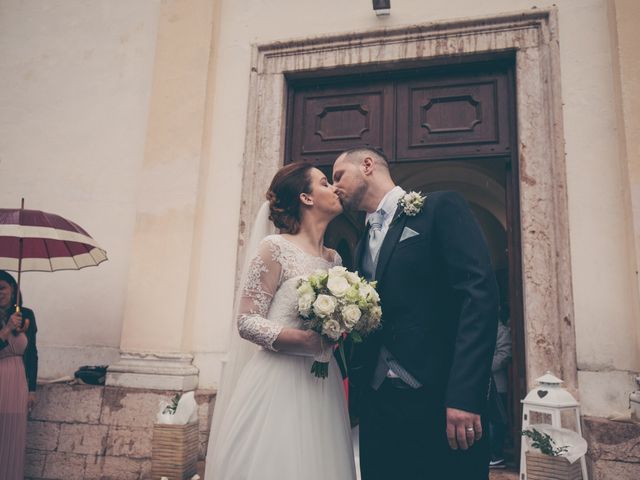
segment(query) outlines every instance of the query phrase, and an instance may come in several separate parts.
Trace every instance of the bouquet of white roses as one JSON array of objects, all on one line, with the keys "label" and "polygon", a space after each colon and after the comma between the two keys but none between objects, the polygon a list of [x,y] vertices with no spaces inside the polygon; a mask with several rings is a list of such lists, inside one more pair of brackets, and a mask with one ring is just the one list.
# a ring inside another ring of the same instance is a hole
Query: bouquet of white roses
[{"label": "bouquet of white roses", "polygon": [[[298,303],[298,311],[304,322],[305,327],[321,334],[332,342],[337,342],[344,362],[343,343],[346,335],[356,343],[361,342],[363,337],[379,327],[382,313],[379,296],[375,288],[377,282],[368,282],[356,273],[348,271],[345,267],[337,266],[327,270],[319,270],[308,276],[300,279],[297,287]],[[310,371],[317,377],[326,378],[328,374],[328,363],[315,361]]]}]

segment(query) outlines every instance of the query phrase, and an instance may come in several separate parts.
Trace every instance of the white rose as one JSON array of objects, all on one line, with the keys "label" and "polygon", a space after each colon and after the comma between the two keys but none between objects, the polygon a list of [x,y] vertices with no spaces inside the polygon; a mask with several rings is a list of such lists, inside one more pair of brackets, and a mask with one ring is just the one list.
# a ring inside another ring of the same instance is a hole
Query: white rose
[{"label": "white rose", "polygon": [[338,266],[336,266],[331,268],[328,272],[330,277],[334,276],[335,277],[344,277],[348,272],[346,268],[347,267]]},{"label": "white rose", "polygon": [[297,292],[299,297],[310,294],[315,294],[313,288],[309,282],[305,281],[301,282],[296,291]]},{"label": "white rose", "polygon": [[362,283],[359,288],[360,294],[367,300],[374,302],[379,302],[379,296],[376,290],[369,284]]},{"label": "white rose", "polygon": [[313,304],[313,311],[317,316],[322,318],[332,314],[335,310],[337,303],[336,299],[329,295],[320,294],[317,298]]},{"label": "white rose", "polygon": [[360,282],[360,278],[357,273],[347,271],[345,275],[346,278],[350,284],[355,285],[353,284],[357,284]]},{"label": "white rose", "polygon": [[310,281],[312,279],[317,282],[321,282],[325,280],[328,276],[328,272],[326,270],[318,269],[313,272],[313,274],[309,277]]},{"label": "white rose", "polygon": [[302,315],[306,317],[310,314],[312,305],[316,298],[315,293],[314,295],[313,291],[310,293],[305,293],[301,295],[298,299],[298,307],[299,311]]},{"label": "white rose", "polygon": [[381,321],[382,311],[381,307],[375,306],[370,309],[366,317],[366,321],[359,324],[358,330],[362,333],[367,334],[373,331],[379,327]]},{"label": "white rose", "polygon": [[382,310],[380,306],[376,306],[372,308],[371,309],[369,313],[369,314],[373,322],[377,323],[380,321],[382,314]]},{"label": "white rose", "polygon": [[327,287],[331,293],[333,295],[339,298],[344,296],[350,288],[350,284],[344,276],[334,276],[330,275],[327,283]]},{"label": "white rose", "polygon": [[356,325],[359,320],[361,316],[361,312],[357,305],[351,304],[343,307],[341,311],[344,322],[346,327],[350,330]]},{"label": "white rose", "polygon": [[372,301],[376,303],[377,303],[381,300],[380,299],[378,292],[372,287],[370,287],[369,298]]},{"label": "white rose", "polygon": [[327,272],[323,270],[316,270],[313,274],[308,277],[308,281],[311,287],[315,289],[322,289],[322,283],[326,280],[327,276]]},{"label": "white rose", "polygon": [[330,319],[323,323],[322,329],[322,333],[331,339],[337,341],[340,337],[342,333],[340,325],[336,320]]}]

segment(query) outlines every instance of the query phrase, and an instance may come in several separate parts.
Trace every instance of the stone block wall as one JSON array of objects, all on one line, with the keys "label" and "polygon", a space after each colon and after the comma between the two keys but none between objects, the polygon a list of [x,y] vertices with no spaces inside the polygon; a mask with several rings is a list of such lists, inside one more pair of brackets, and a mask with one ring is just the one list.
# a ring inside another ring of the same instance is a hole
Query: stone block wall
[{"label": "stone block wall", "polygon": [[632,421],[622,421],[618,422],[596,417],[583,417],[583,434],[587,441],[589,446],[587,458],[590,480],[633,480],[640,479],[640,424]]},{"label": "stone block wall", "polygon": [[[170,399],[175,392],[113,387],[57,384],[39,387],[38,403],[31,415],[28,426],[26,478],[36,480],[72,480],[76,479],[127,480],[150,479],[152,428],[160,401]],[[583,417],[584,435],[589,445],[588,460],[590,480],[623,480],[640,479],[640,422],[617,422],[595,417]],[[199,472],[202,477],[211,418],[215,401],[215,391],[196,391],[200,433]]]},{"label": "stone block wall", "polygon": [[[56,384],[39,387],[38,404],[31,414],[28,426],[26,472],[26,478],[51,480],[98,479],[128,480],[149,479],[151,468],[151,448],[153,425],[160,401],[170,399],[176,392],[112,387]],[[214,391],[196,391],[196,398],[198,406],[200,441],[199,460],[204,461],[215,396]]]}]

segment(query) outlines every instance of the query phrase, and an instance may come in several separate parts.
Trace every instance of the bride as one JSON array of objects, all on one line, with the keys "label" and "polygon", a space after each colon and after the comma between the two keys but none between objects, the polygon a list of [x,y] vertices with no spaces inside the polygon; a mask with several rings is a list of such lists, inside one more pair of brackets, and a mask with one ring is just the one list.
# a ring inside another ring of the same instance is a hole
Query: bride
[{"label": "bride", "polygon": [[[267,195],[268,201],[258,215],[252,236],[261,238],[245,268],[242,290],[237,308],[237,322],[240,339],[232,349],[232,357],[224,372],[221,388],[215,406],[206,464],[206,480],[352,480],[356,478],[347,408],[340,372],[332,354],[333,346],[314,331],[302,330],[297,311],[296,279],[319,269],[327,269],[342,263],[336,251],[323,247],[323,237],[328,223],[343,210],[334,188],[320,170],[305,163],[293,163],[280,169],[274,177]],[[327,379],[318,379],[309,371],[314,360],[330,361]],[[266,230],[267,216],[283,234],[262,236]]]}]

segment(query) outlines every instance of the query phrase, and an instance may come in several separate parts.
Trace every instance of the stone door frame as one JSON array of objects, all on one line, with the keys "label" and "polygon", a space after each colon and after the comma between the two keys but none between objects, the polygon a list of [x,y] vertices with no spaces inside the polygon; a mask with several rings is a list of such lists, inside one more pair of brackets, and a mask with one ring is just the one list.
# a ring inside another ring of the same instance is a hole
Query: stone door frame
[{"label": "stone door frame", "polygon": [[[523,297],[527,382],[529,389],[534,384],[533,380],[548,370],[563,378],[568,388],[577,394],[577,372],[570,256],[569,226],[561,100],[557,13],[555,9],[537,11],[326,36],[257,45],[253,47],[244,165],[240,225],[251,225],[274,173],[284,163],[287,89],[286,75],[297,75],[324,69],[339,69],[393,68],[393,64],[432,61],[464,61],[464,56],[501,55],[511,52],[515,57],[516,100],[521,232]],[[242,236],[249,233],[241,227]]]}]

